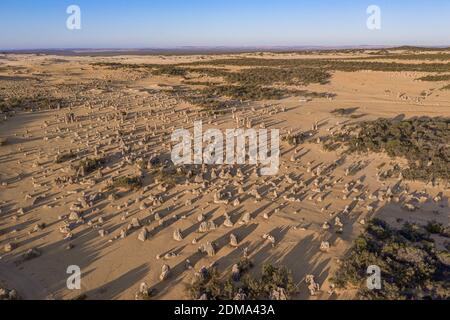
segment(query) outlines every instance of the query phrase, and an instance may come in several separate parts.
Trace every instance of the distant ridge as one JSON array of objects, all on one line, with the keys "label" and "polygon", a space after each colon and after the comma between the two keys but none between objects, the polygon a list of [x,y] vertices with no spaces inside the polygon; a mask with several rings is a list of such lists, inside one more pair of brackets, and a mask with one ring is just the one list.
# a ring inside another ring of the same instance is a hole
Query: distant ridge
[{"label": "distant ridge", "polygon": [[220,54],[268,52],[278,53],[299,52],[307,52],[312,51],[316,52],[325,51],[371,50],[369,49],[380,50],[384,49],[395,50],[422,51],[429,51],[450,50],[450,46],[437,46],[433,47],[421,46],[407,46],[360,45],[361,46],[255,46],[241,47],[215,46],[211,47],[207,46],[184,46],[169,48],[137,48],[133,49],[115,48],[74,48],[66,49],[62,48],[46,49],[38,49],[0,50],[0,53],[7,54],[35,54],[50,55],[73,56],[103,56],[126,55],[173,55],[212,54]]}]

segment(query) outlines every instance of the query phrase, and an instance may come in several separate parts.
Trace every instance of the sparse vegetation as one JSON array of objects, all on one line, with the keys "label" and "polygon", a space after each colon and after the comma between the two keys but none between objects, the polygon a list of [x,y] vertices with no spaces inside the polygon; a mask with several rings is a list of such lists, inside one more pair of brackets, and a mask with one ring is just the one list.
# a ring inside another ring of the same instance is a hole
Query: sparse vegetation
[{"label": "sparse vegetation", "polygon": [[[192,283],[186,287],[186,291],[191,299],[198,299],[204,295],[211,300],[231,300],[235,299],[237,294],[245,295],[246,300],[267,300],[271,298],[273,291],[282,289],[288,298],[293,296],[297,290],[293,280],[291,272],[286,267],[279,267],[268,264],[263,266],[260,277],[254,277],[247,274],[240,279],[239,283],[222,275],[214,268],[210,269],[208,273],[200,277],[196,277]],[[239,263],[241,273],[246,273],[242,266],[248,266],[248,262]]]},{"label": "sparse vegetation", "polygon": [[185,84],[195,86],[212,86],[216,84],[216,83],[211,82],[207,81],[186,81],[186,80],[182,82]]},{"label": "sparse vegetation", "polygon": [[93,159],[89,158],[88,158],[81,161],[80,162],[76,168],[77,171],[83,171],[86,175],[91,173],[102,167],[105,162],[104,159],[98,158]]},{"label": "sparse vegetation", "polygon": [[308,85],[312,83],[327,84],[331,77],[330,73],[319,68],[305,68],[301,67],[291,68],[272,68],[261,67],[255,68],[245,69],[241,71],[227,74],[226,79],[231,83],[238,83],[242,85],[252,86],[261,85],[286,84],[289,85]]},{"label": "sparse vegetation", "polygon": [[430,75],[419,78],[416,80],[425,81],[449,81],[450,79],[450,74],[445,74],[441,75]]},{"label": "sparse vegetation", "polygon": [[[325,84],[331,79],[331,72],[336,70],[351,72],[364,70],[383,71],[394,71],[443,72],[450,71],[450,64],[436,63],[411,64],[350,60],[310,59],[271,59],[249,58],[237,58],[235,59],[219,59],[211,61],[201,61],[183,65],[128,64],[108,63],[96,63],[97,66],[104,66],[114,69],[122,68],[136,70],[145,70],[156,75],[181,76],[187,78],[188,75],[197,74],[201,76],[219,77],[224,80],[225,84],[198,81],[193,79],[185,84],[203,86],[207,88],[190,92],[183,91],[181,98],[190,103],[199,106],[204,110],[215,114],[227,112],[228,108],[232,103],[222,97],[240,100],[277,100],[292,96],[301,95],[314,98],[329,97],[333,94],[310,92],[303,90],[280,88],[272,87],[277,84],[290,85],[307,85],[313,83]],[[359,115],[353,115],[350,109],[334,110],[339,115],[358,119]],[[435,75],[421,78],[421,80],[430,81],[445,80],[448,75]],[[233,72],[224,68],[230,66],[246,67],[244,69]]]},{"label": "sparse vegetation", "polygon": [[0,102],[0,112],[6,112],[11,111],[16,109],[23,110],[41,110],[56,109],[60,107],[64,107],[66,105],[66,101],[63,99],[38,95],[34,97],[25,97],[7,99],[3,99]]},{"label": "sparse vegetation", "polygon": [[56,156],[55,163],[59,163],[58,164],[66,162],[75,158],[76,158],[76,154],[73,153],[73,152],[70,152],[66,153],[60,154]]},{"label": "sparse vegetation", "polygon": [[101,63],[96,63],[95,66],[101,66],[113,69],[149,70],[153,75],[186,76],[189,74],[200,74],[201,76],[220,77],[224,79],[229,83],[235,83],[243,85],[249,85],[253,86],[258,85],[289,84],[307,85],[313,83],[326,84],[332,75],[320,68],[298,66],[294,68],[291,67],[287,68],[272,68],[262,67],[245,69],[237,72],[232,72],[223,68],[201,67],[192,67],[180,65],[159,65],[137,64]]},{"label": "sparse vegetation", "polygon": [[256,86],[252,85],[244,86],[225,85],[219,86],[210,87],[202,91],[204,94],[210,97],[213,96],[224,96],[229,97],[234,99],[245,100],[276,100],[284,98],[288,96],[297,95],[312,95],[312,93],[302,91],[283,89],[264,87]]},{"label": "sparse vegetation", "polygon": [[339,108],[331,111],[332,114],[335,114],[341,116],[349,116],[353,114],[354,112],[358,110],[358,108]]},{"label": "sparse vegetation", "polygon": [[213,97],[209,97],[199,94],[189,93],[182,96],[183,100],[191,104],[196,105],[202,108],[204,110],[216,114],[223,112],[227,112],[227,111],[231,105],[235,104],[231,101],[223,100]]},{"label": "sparse vegetation", "polygon": [[[369,223],[364,233],[354,241],[354,244],[339,269],[334,276],[333,281],[340,289],[351,285],[359,287],[358,298],[365,299],[383,299],[392,300],[415,299],[448,299],[450,295],[450,286],[448,279],[450,274],[449,251],[438,251],[434,242],[430,239],[428,231],[423,227],[415,224],[407,223],[399,230],[391,227],[384,221],[376,219]],[[382,272],[382,290],[369,290],[365,284],[367,277],[367,268],[372,265],[379,266]]]},{"label": "sparse vegetation", "polygon": [[147,70],[156,75],[181,76],[186,78],[191,74],[200,74],[201,76],[218,77],[222,78],[226,84],[221,84],[210,82],[203,82],[192,79],[184,82],[189,85],[202,85],[207,87],[202,90],[197,90],[191,91],[178,89],[177,93],[184,100],[201,107],[205,110],[213,112],[225,112],[230,103],[219,98],[225,97],[240,100],[276,100],[292,96],[300,95],[308,97],[329,97],[333,94],[311,92],[303,90],[276,88],[272,86],[277,84],[298,85],[307,85],[313,83],[326,84],[331,77],[330,73],[322,68],[304,67],[300,66],[284,68],[279,67],[273,68],[268,68],[262,67],[245,69],[236,72],[232,72],[223,68],[175,65],[135,65],[111,63],[97,63],[96,66],[102,66],[114,69],[120,69]]},{"label": "sparse vegetation", "polygon": [[190,65],[234,66],[251,67],[273,67],[294,68],[298,67],[305,68],[319,68],[325,71],[341,71],[352,72],[365,70],[391,72],[413,71],[418,72],[450,72],[450,63],[408,63],[386,62],[379,62],[341,59],[337,60],[323,59],[272,59],[250,58],[236,58],[234,59],[220,59],[209,61],[194,62]]},{"label": "sparse vegetation", "polygon": [[178,169],[173,166],[169,165],[170,166],[161,166],[163,167],[153,169],[150,173],[158,182],[163,183],[170,187],[174,186],[178,183],[180,178],[186,178],[186,174],[183,168],[179,167]]},{"label": "sparse vegetation", "polygon": [[439,235],[445,237],[450,238],[450,231],[449,227],[444,226],[442,223],[439,223],[435,221],[430,221],[425,227],[426,231],[430,233],[431,234]]},{"label": "sparse vegetation", "polygon": [[290,145],[292,146],[296,146],[302,143],[307,139],[307,135],[306,134],[302,132],[303,133],[291,134],[282,138],[282,140],[286,142]]},{"label": "sparse vegetation", "polygon": [[246,101],[251,100],[255,101],[260,100],[276,100],[292,96],[298,96],[322,98],[333,96],[332,94],[326,93],[319,93],[302,90],[294,90],[256,86],[228,85],[211,85],[203,89],[195,90],[184,90],[180,89],[176,91],[178,97],[191,104],[196,105],[209,112],[212,114],[219,114],[227,112],[231,110],[231,107],[238,105],[242,101]]},{"label": "sparse vegetation", "polygon": [[157,67],[156,66],[152,72],[152,74],[157,75],[182,76],[183,77],[189,73],[186,69],[170,65],[162,65]]},{"label": "sparse vegetation", "polygon": [[268,264],[270,265],[264,265],[262,269],[262,274],[260,278],[256,279],[249,277],[244,280],[244,287],[248,292],[249,297],[253,299],[261,300],[265,300],[269,299],[273,291],[281,288],[285,291],[288,297],[292,297],[295,293],[297,289],[292,276],[291,272],[285,267],[278,267]]},{"label": "sparse vegetation", "polygon": [[185,70],[192,74],[193,73],[199,74],[202,76],[217,77],[215,78],[220,77],[224,78],[229,76],[230,75],[230,71],[226,69],[222,68],[212,68],[198,67],[194,68],[184,67]]},{"label": "sparse vegetation", "polygon": [[[427,54],[419,53],[400,53],[396,52],[396,53],[381,54],[376,56],[357,58],[353,58],[359,60],[365,60],[372,59],[370,60],[379,59],[402,60],[414,60],[431,61],[435,60],[442,61],[446,61],[450,60],[450,53],[445,52],[435,53],[425,53]],[[421,52],[422,50],[425,48],[421,48]]]},{"label": "sparse vegetation", "polygon": [[[21,288],[33,298],[43,298],[65,275],[53,275],[51,270],[68,266],[66,251],[85,252],[96,264],[83,263],[96,280],[88,298],[182,299],[251,300],[274,299],[338,299],[353,298],[368,299],[450,299],[450,230],[446,218],[449,196],[448,183],[450,159],[450,123],[448,118],[405,118],[426,113],[449,116],[444,104],[447,93],[438,90],[450,81],[450,61],[440,61],[433,53],[404,48],[407,53],[371,49],[327,50],[284,54],[260,52],[236,54],[178,56],[147,52],[137,59],[133,50],[114,54],[78,51],[61,59],[37,54],[0,56],[5,65],[0,80],[0,103],[7,111],[0,113],[2,137],[8,138],[8,146],[0,147],[3,171],[0,175],[0,216],[5,216],[0,232],[1,253],[12,268],[3,268],[12,278],[23,263],[43,267],[37,283],[30,281]],[[62,97],[67,110],[21,112],[45,107],[45,99],[33,105],[34,97]],[[366,290],[367,267],[381,266],[382,290]],[[267,158],[265,143],[273,147],[278,129],[282,142],[274,160]],[[183,147],[183,156],[196,159],[193,164],[177,164],[173,157],[176,147]],[[120,260],[121,253],[150,247],[151,254]],[[116,279],[101,277],[113,267],[123,269],[125,276]],[[395,108],[406,115],[358,123],[355,118],[389,117]],[[226,158],[223,164],[207,164],[210,152],[217,156],[220,150]],[[257,165],[252,160],[252,135],[256,130],[258,146]],[[262,167],[280,167],[279,175],[265,177]],[[329,89],[342,94],[342,99],[330,99]],[[231,128],[244,130],[245,140],[239,131],[235,137],[229,135]],[[433,55],[427,62],[414,59],[418,55]],[[182,141],[175,141],[174,129],[183,134]],[[367,228],[355,241],[355,229]],[[191,274],[194,280],[180,290]],[[192,125],[202,120],[202,131]],[[87,63],[107,60],[123,63]],[[372,217],[386,217],[390,224],[376,219]],[[139,290],[133,295],[130,288],[139,285]],[[240,154],[245,163],[233,165],[238,160]],[[234,258],[243,249],[243,259]],[[426,181],[412,183],[403,178]],[[56,268],[45,268],[53,261]],[[242,141],[246,150],[238,150]],[[111,281],[118,285],[111,291]]]},{"label": "sparse vegetation", "polygon": [[134,176],[132,177],[121,177],[115,180],[112,185],[112,188],[117,189],[128,191],[137,190],[141,188],[143,184],[142,180],[140,177]]},{"label": "sparse vegetation", "polygon": [[405,157],[408,161],[409,167],[401,171],[405,179],[429,181],[433,179],[441,179],[450,180],[450,147],[448,143],[450,140],[450,119],[446,118],[432,118],[424,117],[398,121],[390,119],[380,119],[375,121],[352,125],[345,127],[344,132],[331,138],[325,142],[326,146],[340,145],[342,143],[348,148],[348,152],[385,152],[392,157]]}]

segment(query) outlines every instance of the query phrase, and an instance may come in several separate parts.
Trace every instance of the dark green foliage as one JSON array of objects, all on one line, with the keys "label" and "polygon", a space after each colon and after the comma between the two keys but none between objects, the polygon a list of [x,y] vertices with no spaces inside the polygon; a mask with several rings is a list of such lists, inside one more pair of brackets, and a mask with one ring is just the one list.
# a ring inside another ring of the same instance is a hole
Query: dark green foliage
[{"label": "dark green foliage", "polygon": [[95,171],[100,168],[101,168],[104,163],[104,160],[102,159],[93,159],[87,158],[81,161],[80,161],[79,165],[76,167],[77,171],[81,169],[79,168],[83,168],[84,172],[87,174],[89,174]]},{"label": "dark green foliage", "polygon": [[429,241],[430,241],[430,238],[428,233],[427,230],[416,224],[412,224],[407,222],[403,226],[398,232],[401,235],[406,239],[412,242]]},{"label": "dark green foliage", "polygon": [[353,114],[358,108],[338,108],[340,109],[335,109],[330,112],[333,114],[335,114],[341,116],[348,116]]},{"label": "dark green foliage", "polygon": [[147,65],[133,64],[114,63],[106,62],[95,62],[97,63],[92,63],[91,66],[98,67],[104,67],[112,70],[125,69],[141,69],[147,67]]},{"label": "dark green foliage", "polygon": [[[368,225],[364,233],[354,241],[353,245],[332,280],[338,287],[343,288],[351,285],[359,287],[358,298],[367,299],[422,299],[426,298],[441,299],[450,299],[450,284],[448,280],[450,273],[450,265],[448,261],[448,251],[439,253],[434,243],[430,240],[427,231],[423,227],[408,223],[398,230],[391,227],[382,220],[374,219]],[[366,284],[367,268],[372,265],[379,266],[382,272],[382,290],[368,290]]]},{"label": "dark green foliage", "polygon": [[[231,59],[218,59],[210,61],[198,61],[193,63],[168,65],[140,64],[96,63],[95,66],[102,66],[114,69],[122,68],[132,70],[145,71],[155,75],[160,74],[171,76],[181,76],[192,81],[185,84],[206,86],[205,89],[182,93],[181,98],[211,113],[226,113],[231,103],[222,97],[240,100],[277,100],[291,96],[302,95],[309,97],[329,97],[333,95],[326,93],[318,93],[299,90],[273,87],[278,84],[285,85],[306,85],[314,83],[325,84],[330,80],[332,71],[342,71],[351,72],[365,70],[399,72],[404,71],[427,72],[450,72],[450,63],[424,63],[416,64],[410,63],[382,62],[351,59],[273,59],[251,58],[235,58]],[[211,82],[202,82],[190,76],[197,75],[203,76],[216,77],[222,78],[225,83],[221,85]],[[231,66],[243,67],[240,71],[227,70]],[[359,117],[359,115],[345,114],[338,113],[353,118]],[[350,50],[341,52],[360,52]]]},{"label": "dark green foliage", "polygon": [[270,298],[272,292],[278,288],[283,288],[286,292],[288,296],[294,295],[296,291],[296,286],[295,286],[291,272],[285,267],[277,267],[270,265],[263,265],[261,278],[257,279],[246,277],[243,279],[245,291],[248,292],[249,297],[253,299],[260,300],[266,300]]},{"label": "dark green foliage", "polygon": [[450,237],[450,229],[442,224],[435,221],[430,221],[425,227],[426,230],[431,234],[439,235],[445,237]]},{"label": "dark green foliage", "polygon": [[183,76],[186,76],[190,73],[198,73],[205,74],[210,76],[215,77],[225,76],[227,73],[225,69],[215,68],[192,68],[184,67],[176,65],[148,64],[133,64],[111,63],[100,62],[91,64],[93,66],[104,67],[108,68],[112,70],[118,70],[122,69],[129,70],[142,71],[146,71],[150,72],[155,75]]},{"label": "dark green foliage", "polygon": [[208,68],[202,67],[192,68],[184,67],[185,70],[190,73],[194,73],[211,77],[223,77],[223,78],[227,77],[230,73],[227,69],[221,68]]},{"label": "dark green foliage", "polygon": [[[434,52],[449,51],[450,49],[450,47],[427,47],[419,46],[403,45],[405,46],[401,46],[389,49],[392,50],[396,51],[399,50],[404,50],[410,53],[421,52]],[[383,50],[385,49],[381,49],[381,51]]]},{"label": "dark green foliage", "polygon": [[[326,83],[329,78],[329,71],[358,71],[363,70],[400,72],[401,71],[430,72],[450,72],[450,63],[407,63],[366,61],[376,59],[417,60],[435,60],[446,61],[450,60],[450,52],[438,52],[444,49],[420,48],[412,49],[405,53],[394,52],[390,54],[385,50],[379,50],[369,57],[361,57],[342,59],[316,58],[312,59],[276,59],[254,58],[242,58],[220,59],[204,61],[197,61],[189,64],[165,65],[143,64],[139,65],[112,63],[95,63],[96,66],[104,66],[116,69],[121,68],[138,69],[161,70],[156,72],[172,75],[184,75],[188,72],[197,72],[211,76],[224,77],[229,77],[228,81],[233,82],[245,83],[249,77],[252,84],[264,84],[280,82],[287,83],[291,82],[302,83]],[[235,73],[218,68],[212,68],[212,66],[262,67],[239,71]],[[364,53],[364,50],[329,50],[324,53],[340,52],[345,53]],[[437,51],[437,53],[415,54],[419,51]],[[321,52],[304,52],[304,54],[319,53]],[[203,68],[197,68],[200,66],[208,66]]]},{"label": "dark green foliage", "polygon": [[[280,288],[284,289],[288,297],[294,295],[296,291],[296,287],[293,280],[291,272],[286,267],[278,267],[271,265],[264,265],[260,277],[253,277],[249,275],[245,275],[239,283],[234,282],[230,279],[226,279],[214,268],[209,270],[207,277],[203,279],[198,277],[185,289],[191,299],[199,299],[202,295],[206,294],[209,300],[232,300],[238,292],[246,294],[248,300],[265,300],[269,299],[273,290]],[[245,273],[247,268],[252,267],[248,260],[239,262],[240,273]]]},{"label": "dark green foliage", "polygon": [[232,103],[228,101],[223,101],[213,97],[210,97],[202,95],[187,95],[182,98],[183,100],[192,104],[200,107],[204,110],[206,111],[215,112],[226,111],[228,108]]},{"label": "dark green foliage", "polygon": [[222,77],[229,83],[238,83],[242,85],[270,85],[278,83],[283,84],[293,84],[306,85],[312,83],[317,83],[324,84],[328,82],[331,74],[319,68],[305,67],[298,66],[294,68],[254,68],[246,69],[236,72],[232,72],[223,68],[201,67],[193,67],[178,65],[130,64],[108,63],[97,63],[92,65],[107,67],[111,69],[149,70],[153,75],[186,76],[189,74],[198,74],[211,77]]},{"label": "dark green foliage", "polygon": [[142,179],[139,177],[121,177],[119,178],[113,182],[112,187],[113,188],[118,189],[122,189],[127,191],[136,190],[140,189],[142,186]]},{"label": "dark green foliage", "polygon": [[153,177],[159,181],[164,183],[169,187],[173,187],[178,184],[181,179],[185,180],[187,177],[185,170],[181,167],[177,168],[173,166],[169,165],[170,166],[162,166],[158,168],[154,168],[150,173]]},{"label": "dark green foliage", "polygon": [[129,64],[119,63],[101,62],[96,63],[92,63],[91,65],[97,67],[104,67],[113,70],[123,70],[140,71],[149,72],[155,75],[166,75],[179,76],[183,76],[187,75],[187,71],[181,68],[171,65],[146,64]]},{"label": "dark green foliage", "polygon": [[197,86],[211,86],[215,85],[215,83],[207,81],[184,81],[183,83],[188,85]]},{"label": "dark green foliage", "polygon": [[450,118],[434,118],[424,117],[422,118],[412,118],[407,120],[397,121],[390,119],[381,119],[350,126],[345,128],[347,133],[338,135],[327,141],[327,144],[340,143],[344,143],[348,148],[348,152],[385,152],[392,157],[403,157],[407,159],[410,167],[402,171],[403,176],[407,179],[428,181],[439,178],[441,179],[450,180],[450,146],[448,142],[450,141]]},{"label": "dark green foliage", "polygon": [[233,300],[234,285],[228,282],[232,281],[223,281],[219,272],[216,268],[211,268],[207,275],[204,279],[197,277],[191,284],[187,286],[186,290],[189,298],[194,299],[200,299],[201,296],[206,294],[209,300]]},{"label": "dark green foliage", "polygon": [[[284,98],[291,95],[295,95],[300,94],[300,92],[295,90],[291,90],[274,88],[262,87],[250,85],[246,86],[222,85],[224,86],[218,86],[210,87],[202,91],[206,96],[224,96],[229,97],[234,99],[245,100],[276,100]],[[301,93],[306,94],[306,92],[301,92]]]},{"label": "dark green foliage", "polygon": [[212,77],[221,77],[227,83],[223,85],[210,82],[204,82],[192,80],[184,83],[191,85],[201,85],[208,86],[204,89],[190,92],[177,90],[177,94],[181,94],[181,98],[193,104],[201,106],[205,110],[216,112],[222,112],[227,107],[228,103],[217,98],[224,97],[240,100],[277,100],[291,96],[300,95],[311,97],[328,97],[332,94],[310,92],[303,90],[284,89],[269,87],[276,84],[301,85],[307,85],[313,83],[325,84],[329,81],[331,74],[321,68],[305,67],[300,66],[294,67],[278,68],[251,68],[233,72],[223,68],[201,67],[196,67],[179,65],[160,65],[140,64],[142,65],[107,63],[96,63],[95,66],[103,66],[113,69],[117,69],[121,68],[126,69],[148,71],[155,75],[162,74],[172,76],[182,76],[186,78],[190,75],[195,74]]},{"label": "dark green foliage", "polygon": [[427,81],[446,81],[450,80],[450,74],[445,74],[441,75],[430,75],[419,78],[416,80]]},{"label": "dark green foliage", "polygon": [[245,86],[268,85],[278,84],[299,85],[307,85],[313,83],[317,83],[324,84],[328,83],[331,76],[331,74],[319,68],[304,68],[300,67],[294,68],[270,68],[263,67],[259,68],[253,68],[247,69],[237,72],[229,73],[225,78],[231,83],[238,83]]},{"label": "dark green foliage", "polygon": [[337,150],[342,145],[338,143],[328,142],[327,142],[322,145],[324,151],[328,152],[332,152]]},{"label": "dark green foliage", "polygon": [[59,163],[57,164],[63,163],[70,160],[75,158],[76,156],[77,155],[72,152],[67,152],[69,153],[60,154],[56,156],[55,163]]},{"label": "dark green foliage", "polygon": [[0,112],[4,112],[11,111],[16,109],[23,110],[43,110],[56,109],[59,107],[64,107],[66,103],[65,99],[36,95],[38,96],[32,97],[24,97],[8,99],[0,99]]},{"label": "dark green foliage", "polygon": [[368,57],[362,57],[354,58],[352,59],[359,60],[369,60],[380,59],[403,60],[429,60],[429,61],[433,60],[446,61],[450,60],[450,53],[445,53],[441,52],[443,53],[432,53],[422,54],[400,53],[395,53],[379,55]]},{"label": "dark green foliage", "polygon": [[209,96],[205,94],[203,90],[199,89],[195,90],[189,90],[182,88],[177,88],[176,92],[176,96],[180,99],[191,104],[199,107],[203,110],[208,112],[212,114],[218,114],[225,113],[231,110],[230,108],[236,103],[219,97]]},{"label": "dark green foliage", "polygon": [[253,269],[253,263],[249,258],[243,257],[238,263],[239,269],[241,273],[245,273],[249,271],[252,267]]},{"label": "dark green foliage", "polygon": [[195,62],[190,65],[202,65],[256,67],[260,67],[307,68],[319,68],[325,71],[343,71],[352,72],[366,70],[392,72],[410,71],[421,72],[450,72],[450,63],[410,63],[380,62],[338,59],[334,60],[328,59],[272,59],[250,58],[238,58],[234,59],[221,59],[210,61]]},{"label": "dark green foliage", "polygon": [[307,135],[306,134],[302,132],[303,133],[291,134],[282,138],[282,140],[287,142],[288,144],[292,146],[296,146],[302,143],[307,139]]},{"label": "dark green foliage", "polygon": [[0,112],[5,112],[9,111],[9,109],[7,101],[1,96],[0,97]]},{"label": "dark green foliage", "polygon": [[241,86],[226,85],[222,86],[217,86],[208,88],[203,91],[204,94],[211,96],[227,96],[235,99],[246,100],[275,100],[285,98],[289,96],[299,96],[308,97],[323,98],[333,96],[332,94],[326,93],[322,93],[312,92],[304,90],[294,90],[274,88],[267,87],[253,86]]},{"label": "dark green foliage", "polygon": [[275,100],[284,98],[295,95],[299,95],[307,97],[327,97],[332,96],[332,94],[311,92],[304,90],[294,90],[255,86],[227,85],[212,85],[200,90],[177,90],[177,96],[185,101],[198,106],[204,110],[214,114],[229,112],[233,106],[237,105],[240,101],[253,100]]},{"label": "dark green foliage", "polygon": [[186,76],[188,73],[188,71],[183,68],[181,68],[169,65],[161,65],[156,68],[156,69],[152,71],[152,74],[156,75],[160,75],[179,76]]}]

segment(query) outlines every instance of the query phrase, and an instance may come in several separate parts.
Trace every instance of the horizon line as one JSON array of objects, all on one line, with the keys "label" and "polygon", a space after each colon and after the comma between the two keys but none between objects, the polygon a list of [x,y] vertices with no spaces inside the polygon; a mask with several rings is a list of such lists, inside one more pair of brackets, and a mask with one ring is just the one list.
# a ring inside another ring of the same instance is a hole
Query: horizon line
[{"label": "horizon line", "polygon": [[358,50],[371,50],[396,49],[407,48],[430,49],[450,49],[450,45],[411,45],[407,44],[395,45],[369,45],[334,45],[330,46],[324,45],[252,45],[246,46],[238,45],[234,46],[220,45],[211,46],[205,45],[196,45],[141,47],[66,47],[30,48],[14,49],[16,48],[0,48],[0,53],[39,54],[52,53],[54,54],[67,52],[68,53],[89,53],[102,52],[106,53],[123,52],[141,52],[156,51],[160,53],[165,51],[169,52],[174,51],[188,51],[201,53],[210,51],[217,52],[226,51],[227,53],[266,52],[277,52],[289,50],[296,51],[312,51],[351,50],[351,49]]}]

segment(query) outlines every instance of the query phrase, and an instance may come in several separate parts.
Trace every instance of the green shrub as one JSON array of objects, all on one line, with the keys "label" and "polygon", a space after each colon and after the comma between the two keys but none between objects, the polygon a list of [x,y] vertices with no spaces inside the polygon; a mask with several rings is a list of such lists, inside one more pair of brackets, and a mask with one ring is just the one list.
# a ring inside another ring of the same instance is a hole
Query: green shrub
[{"label": "green shrub", "polygon": [[446,81],[450,80],[450,74],[446,74],[442,75],[430,75],[419,78],[416,80],[427,81]]},{"label": "green shrub", "polygon": [[332,75],[328,72],[319,68],[304,67],[288,68],[275,68],[260,67],[256,68],[245,69],[241,71],[229,73],[225,77],[229,83],[238,83],[242,85],[252,86],[263,85],[283,84],[292,85],[308,85],[314,83],[324,84],[328,83]]},{"label": "green shrub", "polygon": [[353,114],[358,108],[339,108],[331,111],[332,114],[335,114],[341,116],[349,116]]},{"label": "green shrub", "polygon": [[105,161],[103,160],[105,159],[97,158],[93,159],[89,158],[88,158],[81,161],[80,162],[76,168],[77,172],[78,171],[81,169],[86,173],[84,174],[89,174],[97,170],[102,167]]},{"label": "green shrub", "polygon": [[16,97],[8,100],[2,99],[0,101],[0,112],[6,112],[11,111],[16,109],[23,110],[47,110],[56,109],[59,107],[65,107],[67,103],[66,99],[59,98],[37,94],[33,96],[20,97]]},{"label": "green shrub", "polygon": [[345,132],[328,138],[324,143],[329,144],[344,144],[347,148],[347,152],[385,152],[392,157],[402,157],[408,159],[408,167],[402,170],[403,177],[410,180],[418,180],[429,181],[433,179],[439,179],[450,180],[450,146],[447,141],[450,141],[450,118],[435,118],[424,117],[420,118],[415,118],[399,121],[392,119],[381,119],[343,127]]},{"label": "green shrub", "polygon": [[291,134],[282,138],[282,140],[286,142],[290,145],[292,146],[296,146],[302,143],[306,140],[307,136],[306,137],[305,133],[298,133],[296,134]]},{"label": "green shrub", "polygon": [[[401,229],[394,229],[385,222],[375,219],[370,221],[362,235],[357,238],[338,269],[333,276],[332,281],[338,288],[344,288],[350,285],[359,287],[357,298],[362,299],[390,299],[394,300],[431,298],[436,299],[448,299],[450,295],[450,288],[447,277],[450,273],[450,266],[448,258],[448,251],[437,252],[434,242],[429,241],[429,235],[426,228],[415,224],[405,223]],[[379,266],[381,270],[382,290],[368,290],[366,284],[367,268],[372,265]]]},{"label": "green shrub", "polygon": [[327,93],[317,93],[304,90],[282,89],[278,88],[266,87],[251,84],[247,85],[221,85],[208,87],[201,92],[208,97],[213,97],[222,96],[229,97],[234,99],[243,100],[277,100],[285,98],[289,96],[299,96],[299,95],[307,97],[327,97],[331,95]]},{"label": "green shrub", "polygon": [[63,163],[72,159],[76,158],[76,154],[75,154],[72,152],[67,152],[69,153],[60,154],[56,156],[55,163],[59,163],[57,164]]},{"label": "green shrub", "polygon": [[126,191],[137,190],[141,188],[143,183],[141,178],[136,176],[132,177],[121,177],[115,180],[112,185],[112,188],[126,190]]},{"label": "green shrub", "polygon": [[252,58],[235,58],[233,59],[220,59],[209,61],[200,61],[189,64],[192,65],[202,65],[225,66],[258,67],[299,68],[318,68],[325,71],[341,71],[352,72],[365,70],[389,72],[401,72],[405,71],[416,72],[450,72],[450,63],[403,63],[391,62],[367,61],[360,59],[336,59],[334,60],[326,58],[306,59],[274,59]]},{"label": "green shrub", "polygon": [[152,74],[156,75],[160,75],[179,76],[186,76],[188,73],[188,71],[183,68],[181,68],[169,65],[161,65],[157,67],[156,66],[156,70],[152,71]]},{"label": "green shrub", "polygon": [[[237,293],[244,293],[249,300],[265,300],[269,299],[273,290],[283,288],[289,297],[296,293],[296,287],[293,280],[291,272],[285,267],[278,267],[271,265],[264,265],[262,269],[262,274],[258,277],[253,277],[247,274],[242,277],[240,282],[235,282],[228,278],[222,275],[214,268],[209,269],[208,274],[202,277],[197,276],[191,284],[186,287],[186,291],[191,299],[198,299],[205,294],[211,300],[233,300]],[[242,275],[251,267],[251,262],[247,259],[242,259],[238,265]]]},{"label": "green shrub", "polygon": [[291,272],[285,267],[276,267],[272,265],[268,264],[262,267],[262,276],[258,279],[247,277],[243,278],[244,286],[248,292],[249,296],[253,299],[260,300],[267,300],[271,295],[273,291],[279,288],[283,288],[287,292],[288,297],[293,295],[296,291],[296,286],[295,286]]},{"label": "green shrub", "polygon": [[425,228],[429,233],[437,235],[440,235],[444,237],[450,237],[450,231],[448,227],[446,227],[441,223],[439,223],[435,221],[430,221],[425,227]]}]

